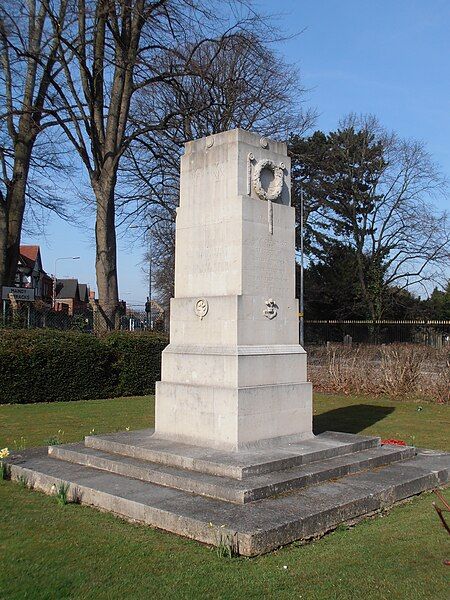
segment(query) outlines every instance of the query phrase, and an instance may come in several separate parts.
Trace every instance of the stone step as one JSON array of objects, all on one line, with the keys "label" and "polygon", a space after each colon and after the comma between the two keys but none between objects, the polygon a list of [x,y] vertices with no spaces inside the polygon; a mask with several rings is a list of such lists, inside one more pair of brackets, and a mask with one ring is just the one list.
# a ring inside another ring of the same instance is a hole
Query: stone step
[{"label": "stone step", "polygon": [[241,504],[259,500],[332,479],[336,479],[354,473],[373,468],[384,467],[395,462],[411,458],[415,455],[415,449],[411,447],[385,446],[327,459],[288,469],[254,476],[240,480],[211,475],[158,464],[127,456],[109,453],[84,446],[82,443],[49,447],[49,455],[55,458],[176,489],[230,502]]},{"label": "stone step", "polygon": [[53,459],[44,448],[29,450],[9,458],[12,479],[26,481],[31,486],[53,495],[56,487],[62,482],[69,484],[69,496],[82,503],[115,513],[123,517],[214,545],[229,544],[242,555],[251,556],[266,552],[293,541],[320,535],[344,522],[349,521],[388,507],[399,501],[449,482],[450,454],[419,451],[416,457],[383,468],[347,476],[337,481],[326,482],[287,494],[253,503],[238,505],[204,497],[76,464]]},{"label": "stone step", "polygon": [[241,480],[256,475],[282,470],[360,451],[380,446],[380,437],[365,436],[336,432],[326,432],[307,440],[260,447],[238,452],[229,452],[175,442],[155,437],[153,429],[142,430],[103,435],[87,436],[84,444],[90,448],[183,469]]}]

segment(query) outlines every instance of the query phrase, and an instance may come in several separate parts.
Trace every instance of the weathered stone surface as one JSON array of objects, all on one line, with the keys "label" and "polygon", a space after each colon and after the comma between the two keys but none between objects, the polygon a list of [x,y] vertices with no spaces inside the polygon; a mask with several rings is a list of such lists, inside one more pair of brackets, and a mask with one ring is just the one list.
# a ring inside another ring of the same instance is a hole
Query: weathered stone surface
[{"label": "weathered stone surface", "polygon": [[301,467],[293,467],[286,470],[257,475],[240,480],[206,474],[168,466],[85,447],[82,443],[51,447],[48,452],[52,457],[161,485],[218,499],[242,504],[284,493],[310,485],[372,468],[383,466],[412,457],[415,453],[413,448],[378,447],[371,449],[307,464]]},{"label": "weathered stone surface", "polygon": [[220,532],[232,541],[239,553],[250,556],[266,552],[292,541],[322,534],[342,523],[387,507],[400,500],[447,483],[450,471],[450,454],[420,452],[416,457],[383,468],[346,476],[336,481],[325,482],[273,498],[240,505],[204,497],[88,467],[54,459],[46,453],[46,448],[23,452],[21,456],[13,456],[10,461],[12,478],[26,477],[30,485],[47,493],[52,493],[52,486],[62,481],[70,483],[70,494],[82,503],[92,505],[141,522],[210,544],[217,544]]},{"label": "weathered stone surface", "polygon": [[252,476],[302,465],[379,446],[381,438],[333,432],[325,432],[310,440],[275,443],[239,452],[225,451],[174,442],[159,438],[153,434],[153,429],[142,430],[103,435],[87,436],[84,443],[88,447],[175,467],[231,478],[242,479]]},{"label": "weathered stone surface", "polygon": [[171,304],[171,342],[162,356],[162,381],[157,384],[155,424],[158,436],[181,442],[234,451],[272,440],[294,436],[298,439],[312,438],[312,390],[307,380],[305,351],[298,344],[298,308],[295,296],[295,211],[290,205],[290,161],[285,144],[265,140],[263,146],[259,135],[237,129],[188,143],[181,164],[181,192],[176,227],[175,296]]}]

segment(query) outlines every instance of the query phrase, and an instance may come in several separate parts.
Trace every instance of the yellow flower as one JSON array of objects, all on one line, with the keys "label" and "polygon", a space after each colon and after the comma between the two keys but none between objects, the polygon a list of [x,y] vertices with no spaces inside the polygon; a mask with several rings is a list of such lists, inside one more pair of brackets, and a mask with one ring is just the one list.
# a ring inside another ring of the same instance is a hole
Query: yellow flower
[{"label": "yellow flower", "polygon": [[4,448],[0,450],[0,459],[3,459],[8,457],[10,453],[9,452],[8,448]]}]

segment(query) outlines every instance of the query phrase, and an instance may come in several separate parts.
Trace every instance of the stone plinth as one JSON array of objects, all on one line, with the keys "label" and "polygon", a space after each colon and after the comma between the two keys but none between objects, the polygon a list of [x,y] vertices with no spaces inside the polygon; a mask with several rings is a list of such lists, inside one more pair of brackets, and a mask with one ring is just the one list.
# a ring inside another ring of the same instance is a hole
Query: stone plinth
[{"label": "stone plinth", "polygon": [[312,391],[306,375],[306,354],[298,342],[298,308],[295,296],[295,215],[290,203],[290,161],[285,144],[271,141],[249,132],[237,129],[188,143],[181,164],[181,193],[176,225],[175,297],[171,303],[170,344],[162,354],[162,381],[156,385],[156,436],[173,440],[230,450],[277,443],[282,439],[300,440],[312,437]]}]

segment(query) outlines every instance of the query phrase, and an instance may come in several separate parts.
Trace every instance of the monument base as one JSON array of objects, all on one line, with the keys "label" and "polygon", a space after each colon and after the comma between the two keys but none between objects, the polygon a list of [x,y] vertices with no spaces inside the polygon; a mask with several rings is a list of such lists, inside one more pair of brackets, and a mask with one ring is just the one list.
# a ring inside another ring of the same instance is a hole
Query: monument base
[{"label": "monument base", "polygon": [[156,382],[155,428],[158,436],[181,442],[226,450],[239,451],[254,446],[266,446],[286,441],[312,438],[312,386],[306,379],[306,353],[299,344],[216,346],[195,345],[189,346],[178,346],[171,344],[163,351],[162,370],[162,381]]},{"label": "monument base", "polygon": [[69,498],[150,525],[213,545],[227,543],[239,554],[251,556],[266,552],[293,541],[320,535],[344,522],[354,520],[388,507],[406,498],[447,483],[450,475],[450,454],[407,447],[381,446],[379,438],[328,432],[302,442],[272,444],[271,448],[259,448],[238,452],[229,452],[163,440],[152,435],[152,429],[86,437],[84,444],[72,444],[27,450],[10,456],[11,478],[26,480],[29,486],[51,494],[62,481],[69,484]]},{"label": "monument base", "polygon": [[186,443],[233,451],[245,450],[254,446],[259,447],[271,446],[283,441],[300,440],[314,437],[311,430],[312,414],[312,388],[309,382],[235,388],[220,387],[216,385],[206,386],[193,386],[188,384],[161,382],[157,382],[158,399],[171,398],[170,404],[162,402],[156,406],[157,435],[161,437]]}]

